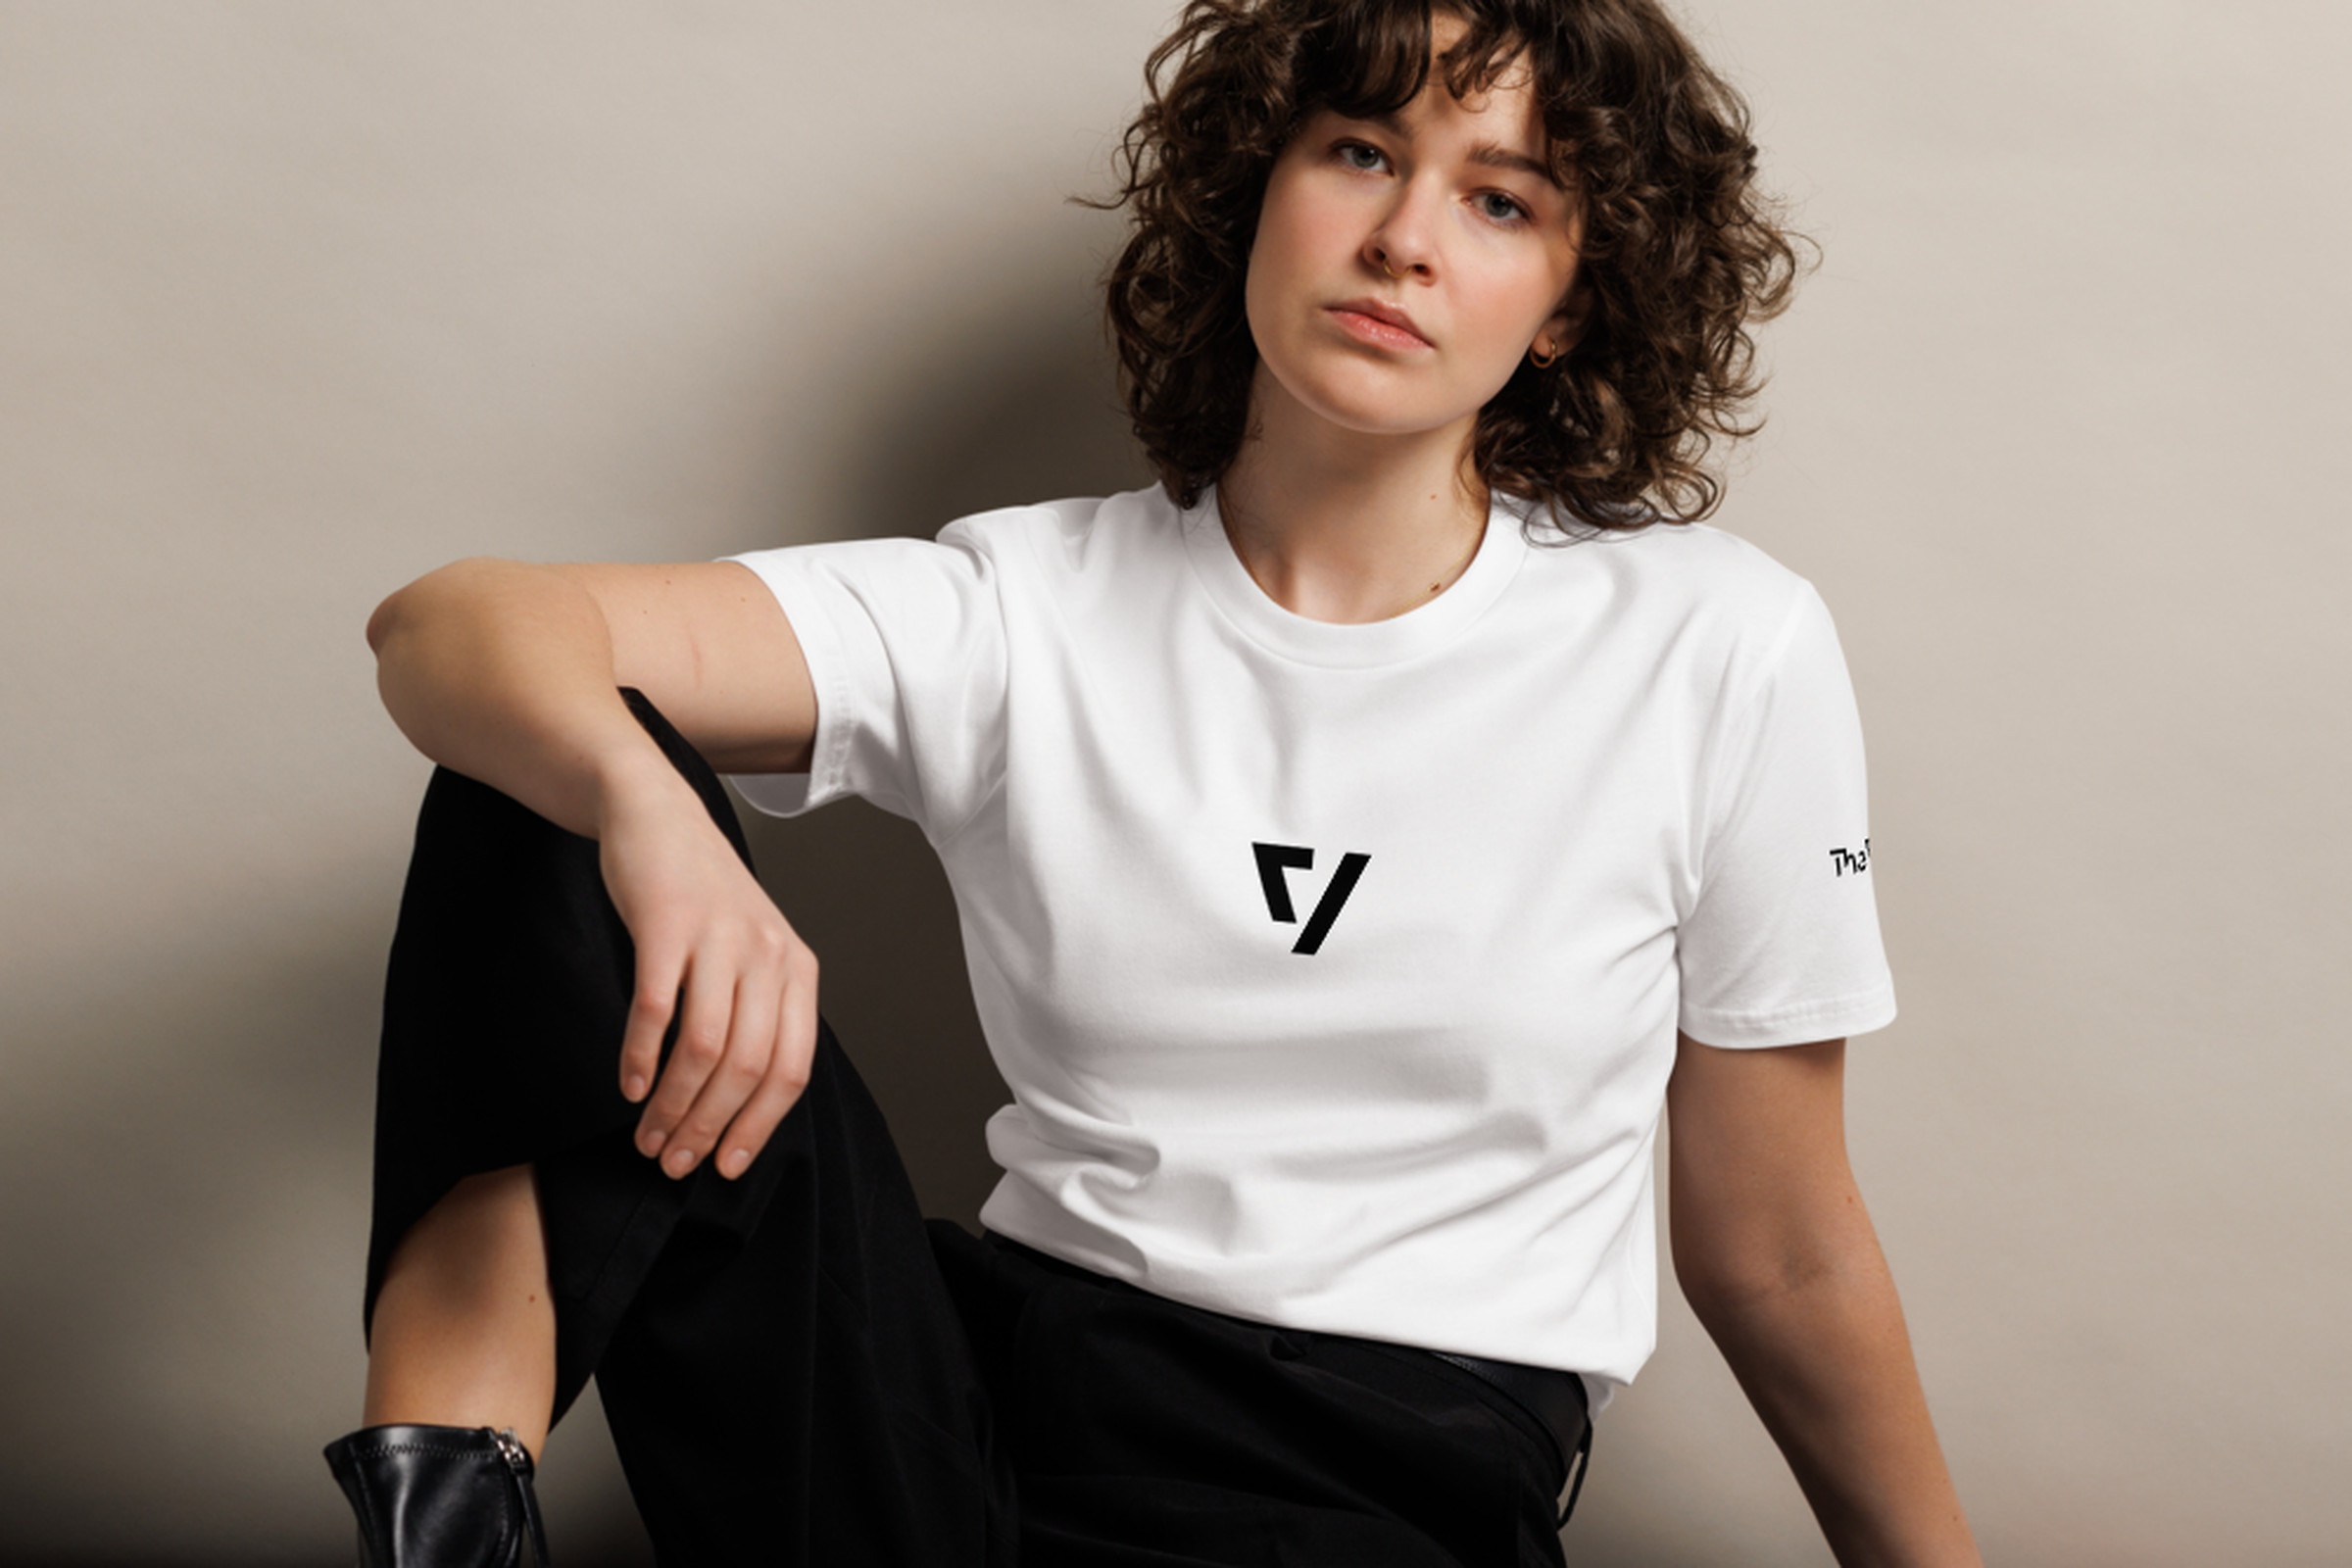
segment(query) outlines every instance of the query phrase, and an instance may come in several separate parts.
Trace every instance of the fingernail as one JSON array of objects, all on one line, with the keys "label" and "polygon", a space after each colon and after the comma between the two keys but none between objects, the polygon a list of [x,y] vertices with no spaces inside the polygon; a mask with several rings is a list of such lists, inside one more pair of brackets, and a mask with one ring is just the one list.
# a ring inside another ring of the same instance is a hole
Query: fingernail
[{"label": "fingernail", "polygon": [[739,1148],[726,1152],[722,1159],[722,1173],[730,1179],[740,1177],[748,1167],[752,1157],[750,1152]]},{"label": "fingernail", "polygon": [[634,1103],[645,1096],[647,1085],[644,1076],[640,1074],[631,1074],[624,1083],[624,1097]]},{"label": "fingernail", "polygon": [[645,1154],[650,1157],[659,1155],[666,1140],[666,1133],[658,1129],[645,1131],[640,1136],[640,1148]]},{"label": "fingernail", "polygon": [[691,1171],[697,1158],[692,1152],[687,1150],[679,1150],[673,1152],[664,1161],[665,1167],[673,1177],[683,1177]]}]

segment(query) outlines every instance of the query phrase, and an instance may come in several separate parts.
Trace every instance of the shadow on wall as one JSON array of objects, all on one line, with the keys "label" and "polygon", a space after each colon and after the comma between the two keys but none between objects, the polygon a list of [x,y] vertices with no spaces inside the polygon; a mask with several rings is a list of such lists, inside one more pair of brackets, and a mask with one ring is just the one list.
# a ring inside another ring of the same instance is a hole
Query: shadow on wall
[{"label": "shadow on wall", "polygon": [[[824,964],[824,1009],[885,1109],[927,1212],[972,1225],[997,1174],[984,1149],[983,1123],[1008,1097],[987,1054],[973,1014],[953,902],[931,850],[912,824],[852,801],[792,821],[744,813],[765,885]],[[861,425],[866,439],[842,462],[857,498],[845,532],[928,537],[958,516],[1008,505],[1134,488],[1151,481],[1112,386],[1108,350],[1092,322],[1061,303],[1024,322],[1016,312],[1003,339]]]},{"label": "shadow on wall", "polygon": [[[350,1528],[317,1449],[355,1419],[361,1376],[356,1303],[364,1255],[375,1014],[399,876],[387,867],[380,883],[314,888],[301,908],[181,910],[168,951],[93,953],[89,970],[0,1004],[18,1078],[0,1111],[0,1564],[347,1561]],[[993,1178],[980,1128],[1004,1094],[979,1041],[945,879],[912,826],[854,803],[795,822],[749,822],[770,890],[825,959],[825,1006],[892,1120],[927,1210],[971,1223]],[[958,514],[1019,500],[1127,488],[1144,478],[1114,406],[1102,344],[1068,314],[1005,309],[1000,336],[873,415],[870,442],[842,454],[842,494],[858,497],[845,533],[929,533]],[[648,1561],[596,1411],[586,1403],[552,1445],[546,1491],[565,1560],[577,1565]]]},{"label": "shadow on wall", "polygon": [[[7,998],[5,1026],[15,1061],[37,1066],[0,1104],[0,1566],[348,1562],[352,1530],[317,1449],[356,1418],[362,1370],[356,1310],[366,1237],[373,1038],[399,875],[391,866],[366,887],[319,885],[302,908],[183,911],[170,950],[111,953],[38,996]],[[824,1007],[889,1116],[927,1212],[972,1224],[994,1178],[981,1129],[1005,1093],[983,1049],[969,1000],[952,899],[928,847],[910,824],[853,802],[793,822],[745,815],[767,887],[824,960]],[[847,534],[930,533],[956,515],[1021,501],[1127,489],[1148,479],[1113,401],[1102,343],[1071,312],[1005,311],[1002,335],[863,420],[871,436],[840,457]],[[615,1568],[652,1562],[593,1396],[554,1435],[542,1476],[558,1553],[572,1568]],[[1587,1502],[1572,1561],[1672,1568],[1686,1557]]]}]

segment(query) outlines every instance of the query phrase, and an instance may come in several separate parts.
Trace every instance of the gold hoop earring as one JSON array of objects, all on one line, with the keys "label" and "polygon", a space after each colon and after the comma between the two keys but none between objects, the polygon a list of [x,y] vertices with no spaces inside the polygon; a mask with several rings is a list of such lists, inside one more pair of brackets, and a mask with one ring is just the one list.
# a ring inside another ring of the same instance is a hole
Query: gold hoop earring
[{"label": "gold hoop earring", "polygon": [[1539,369],[1547,368],[1557,362],[1563,352],[1561,348],[1555,347],[1548,353],[1542,352],[1540,344],[1531,344],[1529,355],[1531,361]]}]

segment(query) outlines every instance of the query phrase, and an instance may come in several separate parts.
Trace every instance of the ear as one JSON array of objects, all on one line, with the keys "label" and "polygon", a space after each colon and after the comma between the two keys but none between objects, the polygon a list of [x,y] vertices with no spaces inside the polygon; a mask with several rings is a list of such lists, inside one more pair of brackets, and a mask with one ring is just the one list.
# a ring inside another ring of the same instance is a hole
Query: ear
[{"label": "ear", "polygon": [[1589,325],[1594,303],[1592,292],[1588,282],[1580,273],[1564,302],[1538,331],[1535,346],[1551,345],[1553,354],[1565,354],[1579,342]]}]

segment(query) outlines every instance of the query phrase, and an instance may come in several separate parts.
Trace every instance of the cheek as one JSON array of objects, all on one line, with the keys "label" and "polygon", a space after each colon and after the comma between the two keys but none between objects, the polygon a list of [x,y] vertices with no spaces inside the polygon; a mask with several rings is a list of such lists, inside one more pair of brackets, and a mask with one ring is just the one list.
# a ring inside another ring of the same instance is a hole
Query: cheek
[{"label": "cheek", "polygon": [[1262,358],[1266,352],[1272,320],[1269,306],[1273,275],[1278,269],[1274,251],[1261,229],[1250,252],[1245,278],[1244,306],[1246,322]]},{"label": "cheek", "polygon": [[1266,333],[1274,327],[1284,303],[1295,290],[1302,257],[1297,203],[1274,200],[1276,192],[1270,191],[1256,229],[1247,263],[1245,281],[1245,311],[1250,323],[1263,348]]},{"label": "cheek", "polygon": [[1516,284],[1506,283],[1484,296],[1473,317],[1457,317],[1464,389],[1482,406],[1506,385],[1557,304],[1547,276]]},{"label": "cheek", "polygon": [[1259,214],[1252,255],[1253,265],[1258,251],[1266,251],[1278,271],[1291,272],[1311,266],[1330,266],[1344,261],[1360,238],[1361,217],[1342,194],[1328,188],[1328,182],[1309,172],[1287,171],[1278,166],[1271,178]]},{"label": "cheek", "polygon": [[1557,314],[1566,286],[1555,270],[1549,267],[1528,271],[1494,291],[1482,316],[1483,336],[1494,345],[1496,354],[1510,361],[1525,353],[1545,324]]}]

